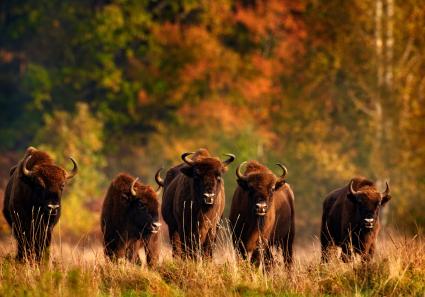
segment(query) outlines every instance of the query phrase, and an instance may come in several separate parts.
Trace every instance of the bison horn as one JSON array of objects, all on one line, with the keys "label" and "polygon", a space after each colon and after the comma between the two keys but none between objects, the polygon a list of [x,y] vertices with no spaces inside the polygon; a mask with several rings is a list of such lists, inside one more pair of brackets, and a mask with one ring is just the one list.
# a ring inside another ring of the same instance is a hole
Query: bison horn
[{"label": "bison horn", "polygon": [[223,154],[229,157],[228,159],[223,162],[225,166],[227,166],[234,161],[236,157],[235,156],[234,154],[226,153],[228,154]]},{"label": "bison horn", "polygon": [[241,171],[241,167],[245,165],[248,162],[246,161],[245,161],[240,164],[238,166],[236,170],[236,176],[240,179],[244,179],[245,177],[246,176],[242,175]]},{"label": "bison horn", "polygon": [[349,188],[350,194],[355,195],[359,193],[359,192],[354,190],[353,188],[353,184],[354,182],[355,181],[351,180],[349,186]]},{"label": "bison horn", "polygon": [[381,197],[385,197],[389,195],[390,191],[390,188],[388,182],[386,182],[386,188],[384,192],[382,194],[381,192]]},{"label": "bison horn", "polygon": [[78,165],[76,161],[71,157],[69,157],[69,158],[73,164],[73,168],[71,172],[72,173],[67,173],[66,178],[66,179],[70,179],[74,177],[78,172]]},{"label": "bison horn", "polygon": [[182,155],[181,157],[184,162],[189,165],[192,166],[194,162],[192,162],[194,161],[189,159],[186,157],[192,154],[194,154],[194,152],[187,152],[183,154]]},{"label": "bison horn", "polygon": [[22,171],[24,175],[29,177],[33,175],[33,171],[27,169],[27,164],[29,160],[32,156],[30,154],[24,161],[22,167]]},{"label": "bison horn", "polygon": [[162,187],[164,187],[164,180],[161,178],[160,173],[161,172],[163,168],[161,166],[160,170],[159,168],[155,175],[155,180],[158,185],[159,186],[157,192]]},{"label": "bison horn", "polygon": [[282,169],[282,175],[279,177],[282,179],[287,175],[288,171],[286,167],[280,163],[275,164]]},{"label": "bison horn", "polygon": [[131,191],[132,196],[136,196],[137,194],[136,189],[134,187],[137,182],[139,179],[137,176],[132,183],[130,189],[130,193]]}]

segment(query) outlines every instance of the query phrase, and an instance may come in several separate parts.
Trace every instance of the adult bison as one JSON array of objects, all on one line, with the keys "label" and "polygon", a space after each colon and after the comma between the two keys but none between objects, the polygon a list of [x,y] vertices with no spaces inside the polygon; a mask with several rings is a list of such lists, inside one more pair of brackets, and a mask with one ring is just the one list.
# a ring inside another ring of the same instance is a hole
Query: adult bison
[{"label": "adult bison", "polygon": [[[273,263],[272,247],[281,248],[285,263],[288,267],[292,264],[293,248],[293,243],[295,232],[294,194],[290,186],[285,181],[287,170],[283,165],[277,164],[283,171],[282,175],[277,177],[266,167],[256,161],[248,161],[239,165],[236,171],[238,186],[234,193],[230,214],[230,225],[233,232],[233,240],[236,248],[245,260],[251,254],[251,261],[258,264],[263,255],[266,268]],[[243,175],[241,172],[241,167],[246,163],[246,169]]]},{"label": "adult bison", "polygon": [[[138,252],[141,247],[145,248],[147,263],[151,266],[157,263],[159,254],[158,233],[161,225],[159,221],[159,204],[156,191],[150,186],[144,185],[138,181],[138,178],[134,178],[125,173],[121,173],[111,182],[104,200],[101,216],[101,227],[103,234],[104,251],[106,256],[113,260],[124,257],[131,262],[141,264]],[[159,169],[155,176],[159,176]]]},{"label": "adult bison", "polygon": [[[211,156],[207,149],[200,149],[194,153],[185,153],[180,157],[185,162],[168,170],[164,183],[164,190],[161,211],[164,221],[167,223],[174,256],[182,256],[182,254],[190,258],[196,258],[200,251],[203,256],[212,257],[212,246],[216,237],[217,224],[223,213],[225,202],[224,184],[222,178],[227,166],[236,158],[233,154],[226,154],[230,157],[223,162],[216,158]],[[187,157],[193,155],[191,159]]]},{"label": "adult bison", "polygon": [[40,261],[50,245],[52,231],[59,219],[61,212],[61,198],[65,183],[69,179],[75,176],[78,170],[78,166],[74,159],[70,158],[73,164],[73,170],[69,173],[64,169],[54,164],[52,158],[45,152],[29,147],[26,151],[24,158],[15,166],[10,170],[10,178],[6,187],[3,212],[7,222],[11,227],[15,238],[17,242],[17,259],[22,260],[26,259]]},{"label": "adult bison", "polygon": [[361,177],[356,177],[351,180],[349,184],[330,193],[324,200],[320,240],[321,240],[322,256],[322,262],[327,262],[329,257],[330,246],[337,246],[342,248],[342,258],[345,263],[351,258],[352,252],[362,255],[363,260],[369,260],[373,255],[375,248],[376,239],[380,228],[379,215],[381,208],[391,199],[389,186],[387,182],[385,192],[380,193],[373,182]]}]

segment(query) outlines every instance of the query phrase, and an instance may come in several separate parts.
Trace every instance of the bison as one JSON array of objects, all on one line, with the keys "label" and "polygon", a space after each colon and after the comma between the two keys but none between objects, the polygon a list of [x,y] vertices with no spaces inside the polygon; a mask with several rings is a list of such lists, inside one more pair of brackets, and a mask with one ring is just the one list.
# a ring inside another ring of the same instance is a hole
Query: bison
[{"label": "bison", "polygon": [[10,171],[10,178],[6,187],[4,202],[3,214],[7,222],[12,229],[13,235],[17,242],[17,260],[25,260],[23,259],[40,261],[48,250],[51,242],[52,230],[59,220],[61,212],[61,198],[65,183],[77,174],[78,166],[74,158],[69,158],[73,164],[73,170],[69,173],[64,169],[54,164],[53,160],[48,154],[33,147],[29,147],[26,151],[24,158],[15,166]]},{"label": "bison", "polygon": [[[285,182],[285,177],[287,173],[286,167],[280,164],[276,164],[283,170],[282,176],[277,177],[266,167],[256,161],[248,161],[239,165],[236,171],[238,187],[235,190],[233,198],[229,217],[231,230],[233,231],[233,240],[235,247],[245,260],[251,255],[251,262],[259,265],[261,258],[264,258],[265,267],[270,267],[273,263],[272,247],[281,248],[286,266],[290,267],[292,263],[293,249],[293,244],[295,233],[294,195],[290,185]],[[241,167],[246,164],[246,169],[243,175],[241,172]]]},{"label": "bison", "polygon": [[[223,213],[225,202],[224,183],[221,177],[230,163],[234,161],[235,156],[231,154],[226,154],[229,158],[223,162],[216,158],[211,156],[207,149],[199,149],[197,152],[185,153],[181,156],[183,163],[168,170],[165,180],[163,181],[164,189],[161,210],[164,221],[168,224],[169,236],[173,251],[173,256],[181,257],[183,255],[192,259],[202,256],[211,257],[214,242],[216,237],[217,225]],[[191,159],[187,157],[193,155]]]},{"label": "bison", "polygon": [[[132,263],[141,264],[141,262],[138,252],[142,247],[145,249],[147,262],[150,267],[157,263],[159,256],[159,249],[158,234],[161,224],[159,221],[159,202],[157,197],[160,187],[156,192],[151,186],[145,185],[138,181],[138,178],[134,178],[127,174],[121,173],[112,181],[109,187],[103,204],[101,216],[101,227],[103,234],[104,251],[106,256],[113,261],[123,257]],[[155,176],[159,176],[161,169],[159,169]]]},{"label": "bison", "polygon": [[353,252],[361,255],[364,261],[370,260],[373,256],[376,239],[380,229],[379,215],[381,208],[391,199],[389,186],[387,182],[385,192],[380,193],[373,182],[361,177],[356,177],[351,180],[349,184],[330,193],[324,200],[320,239],[322,252],[322,262],[327,262],[329,259],[329,251],[332,246],[342,247],[342,259],[345,263],[350,260]]}]

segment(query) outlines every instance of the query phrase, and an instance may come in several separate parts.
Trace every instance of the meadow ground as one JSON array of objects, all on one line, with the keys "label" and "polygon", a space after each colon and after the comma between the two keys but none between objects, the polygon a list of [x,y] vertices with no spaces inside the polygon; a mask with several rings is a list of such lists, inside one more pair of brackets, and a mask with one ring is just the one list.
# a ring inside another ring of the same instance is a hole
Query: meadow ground
[{"label": "meadow ground", "polygon": [[327,265],[320,265],[320,249],[317,239],[306,240],[298,239],[295,251],[295,264],[290,274],[281,266],[281,260],[278,256],[279,263],[269,274],[236,259],[228,237],[224,236],[219,240],[217,250],[212,261],[193,262],[172,259],[169,246],[163,243],[160,264],[154,270],[122,262],[115,264],[105,261],[100,244],[87,244],[85,240],[72,244],[61,242],[56,238],[53,248],[50,262],[39,266],[15,263],[14,258],[14,244],[11,238],[4,239],[0,245],[0,296],[193,296],[391,296],[425,296],[425,243],[423,238],[391,235],[389,231],[383,233],[378,243],[377,253],[374,260],[368,265],[363,265],[358,261],[346,264],[334,259]]}]

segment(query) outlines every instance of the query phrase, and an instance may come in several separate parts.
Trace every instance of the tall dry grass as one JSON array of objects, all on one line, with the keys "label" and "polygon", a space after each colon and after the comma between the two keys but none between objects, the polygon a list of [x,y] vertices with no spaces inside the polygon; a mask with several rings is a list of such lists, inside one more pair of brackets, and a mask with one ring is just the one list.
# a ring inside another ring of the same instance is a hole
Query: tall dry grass
[{"label": "tall dry grass", "polygon": [[328,296],[332,295],[345,296],[425,296],[425,243],[422,238],[393,235],[389,232],[384,232],[378,243],[377,253],[373,261],[365,266],[359,261],[345,264],[335,258],[327,265],[320,264],[320,247],[318,241],[314,239],[308,240],[298,239],[295,251],[295,260],[293,269],[289,272],[283,268],[282,258],[277,254],[278,264],[268,273],[239,260],[234,253],[228,232],[224,231],[219,238],[213,260],[194,262],[173,259],[167,242],[162,244],[160,264],[154,269],[149,269],[144,265],[140,267],[122,261],[116,264],[105,261],[101,246],[97,244],[88,244],[85,240],[72,244],[60,242],[57,237],[52,247],[50,262],[41,265],[21,264],[14,261],[14,244],[12,239],[4,240],[0,247],[0,296],[49,296],[53,295],[68,296],[264,296]]}]

